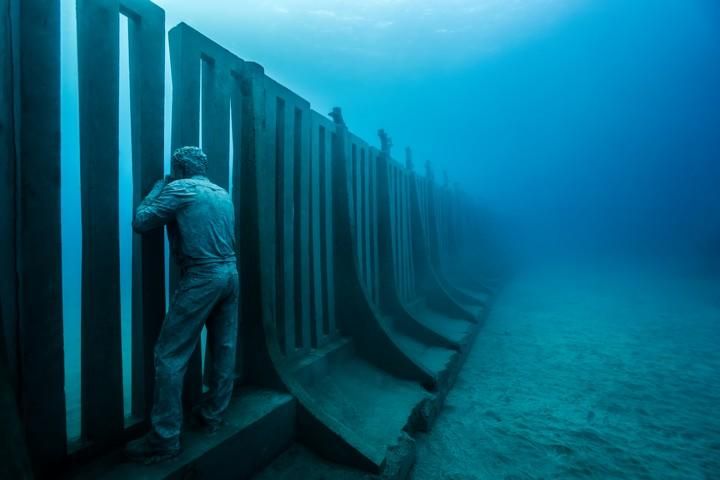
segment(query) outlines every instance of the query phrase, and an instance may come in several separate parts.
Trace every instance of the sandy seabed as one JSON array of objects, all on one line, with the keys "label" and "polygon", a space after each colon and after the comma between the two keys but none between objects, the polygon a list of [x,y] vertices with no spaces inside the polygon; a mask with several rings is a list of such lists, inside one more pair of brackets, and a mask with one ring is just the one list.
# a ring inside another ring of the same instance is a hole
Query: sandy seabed
[{"label": "sandy seabed", "polygon": [[446,407],[431,433],[419,442],[418,460],[413,477],[418,480],[543,479],[720,479],[720,277],[713,282],[684,275],[626,268],[579,269],[557,268],[537,270],[518,277],[502,292],[447,401]]}]

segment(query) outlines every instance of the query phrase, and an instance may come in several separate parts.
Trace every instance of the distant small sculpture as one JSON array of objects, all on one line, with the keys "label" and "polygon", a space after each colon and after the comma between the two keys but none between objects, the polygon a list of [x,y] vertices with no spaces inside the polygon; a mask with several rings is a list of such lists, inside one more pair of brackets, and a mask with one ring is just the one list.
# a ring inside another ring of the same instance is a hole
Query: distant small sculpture
[{"label": "distant small sculpture", "polygon": [[412,150],[410,147],[406,147],[406,168],[409,172],[413,172],[414,170],[414,166],[412,154]]},{"label": "distant small sculpture", "polygon": [[328,114],[334,121],[337,124],[345,126],[346,124],[343,117],[342,111],[340,107],[334,107],[332,111]]},{"label": "distant small sculpture", "polygon": [[172,174],[156,184],[137,209],[133,224],[134,231],[142,233],[167,225],[172,253],[180,269],[181,276],[155,346],[155,388],[150,433],[126,446],[126,453],[130,459],[148,464],[167,460],[179,454],[181,429],[183,418],[181,398],[184,377],[190,358],[198,343],[204,325],[208,328],[208,350],[212,352],[209,368],[209,390],[200,408],[194,412],[195,423],[205,432],[214,432],[220,427],[222,416],[229,404],[233,389],[238,323],[239,279],[236,265],[235,244],[235,213],[229,194],[206,177],[207,157],[198,147],[183,147],[174,152],[172,159]]},{"label": "distant small sculpture", "polygon": [[391,156],[391,149],[393,145],[391,137],[387,133],[383,128],[378,131],[378,135],[380,139],[381,145],[381,149],[382,153],[389,157]]}]

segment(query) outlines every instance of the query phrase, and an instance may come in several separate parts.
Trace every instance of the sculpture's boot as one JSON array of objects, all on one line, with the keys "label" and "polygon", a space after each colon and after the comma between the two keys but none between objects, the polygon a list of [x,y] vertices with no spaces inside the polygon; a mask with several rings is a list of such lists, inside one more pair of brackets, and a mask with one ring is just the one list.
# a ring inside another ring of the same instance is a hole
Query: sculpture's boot
[{"label": "sculpture's boot", "polygon": [[151,433],[127,444],[125,448],[125,454],[128,459],[135,462],[148,465],[163,462],[171,459],[179,455],[181,451],[179,444],[169,446],[159,441]]}]

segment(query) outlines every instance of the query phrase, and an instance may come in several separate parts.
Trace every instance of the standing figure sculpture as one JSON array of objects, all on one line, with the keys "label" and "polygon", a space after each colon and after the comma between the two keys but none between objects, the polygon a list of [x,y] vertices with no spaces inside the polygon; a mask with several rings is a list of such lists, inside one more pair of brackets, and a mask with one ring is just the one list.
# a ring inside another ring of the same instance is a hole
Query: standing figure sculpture
[{"label": "standing figure sculpture", "polygon": [[126,446],[126,453],[130,459],[146,463],[154,463],[174,457],[180,453],[180,436],[183,418],[182,405],[183,379],[191,356],[198,344],[203,326],[207,326],[207,346],[211,360],[208,373],[208,391],[199,409],[193,412],[194,419],[206,431],[213,432],[220,426],[222,416],[230,401],[233,389],[238,323],[239,282],[235,252],[235,218],[233,205],[229,193],[206,178],[207,157],[198,147],[183,147],[173,153],[171,176],[159,181],[138,207],[133,223],[134,230],[140,234],[167,225],[172,254],[180,270],[180,278],[155,347],[155,380],[154,401],[151,414],[151,432]]}]

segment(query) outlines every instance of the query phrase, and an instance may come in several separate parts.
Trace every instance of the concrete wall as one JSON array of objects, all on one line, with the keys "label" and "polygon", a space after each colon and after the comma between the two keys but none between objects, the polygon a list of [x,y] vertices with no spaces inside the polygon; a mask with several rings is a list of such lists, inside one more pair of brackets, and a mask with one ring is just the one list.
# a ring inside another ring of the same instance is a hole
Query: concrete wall
[{"label": "concrete wall", "polygon": [[[202,144],[210,160],[210,180],[232,191],[237,216],[238,264],[242,279],[241,322],[236,372],[238,386],[261,386],[289,392],[300,402],[307,434],[340,458],[367,461],[343,426],[317,408],[318,400],[305,392],[302,379],[325,374],[324,367],[314,367],[302,374],[300,367],[345,351],[403,381],[432,386],[433,378],[396,340],[391,323],[415,326],[402,305],[428,293],[427,281],[438,261],[439,232],[452,228],[453,240],[459,233],[445,203],[435,208],[433,179],[422,179],[346,129],[345,124],[314,112],[309,102],[264,74],[262,67],[242,59],[183,23],[170,30],[169,43],[173,84],[172,148]],[[78,35],[82,224],[82,443],[68,450],[65,423],[60,246],[60,171],[59,4],[58,0],[0,0],[0,273],[0,315],[4,355],[10,366],[34,468],[41,475],[58,466],[91,460],[146,428],[153,387],[153,348],[165,311],[163,231],[133,238],[132,373],[133,382],[132,421],[128,423],[123,408],[119,278],[118,179],[119,14],[129,18],[133,182],[135,206],[163,174],[165,12],[148,0],[78,0]],[[202,393],[203,375],[198,347],[187,372],[185,391],[186,407],[196,406]],[[438,308],[453,312],[451,299]]]}]

